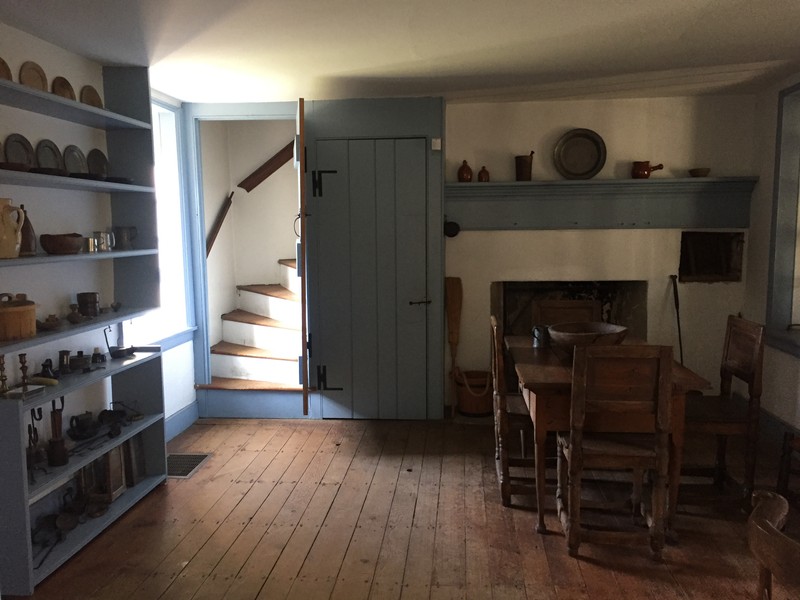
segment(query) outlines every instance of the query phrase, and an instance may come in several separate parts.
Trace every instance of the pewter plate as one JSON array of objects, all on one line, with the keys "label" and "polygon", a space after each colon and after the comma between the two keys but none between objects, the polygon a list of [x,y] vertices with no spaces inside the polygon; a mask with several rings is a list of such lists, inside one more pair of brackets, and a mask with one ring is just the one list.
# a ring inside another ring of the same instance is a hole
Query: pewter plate
[{"label": "pewter plate", "polygon": [[606,162],[606,148],[603,140],[595,131],[580,128],[569,131],[560,138],[554,149],[554,163],[558,172],[567,179],[590,179],[600,172]]}]

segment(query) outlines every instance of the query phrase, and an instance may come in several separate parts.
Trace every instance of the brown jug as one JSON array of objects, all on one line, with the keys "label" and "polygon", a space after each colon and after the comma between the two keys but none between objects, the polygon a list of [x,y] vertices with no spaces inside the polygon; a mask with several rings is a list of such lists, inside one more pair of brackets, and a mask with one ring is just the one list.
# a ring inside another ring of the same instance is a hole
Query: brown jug
[{"label": "brown jug", "polygon": [[651,166],[649,161],[634,161],[631,174],[632,178],[649,178],[651,173],[654,171],[663,169],[663,164],[659,164]]},{"label": "brown jug", "polygon": [[32,256],[36,255],[37,247],[36,235],[28,214],[23,203],[19,206],[24,216],[24,221],[21,230],[21,239],[19,256]]},{"label": "brown jug", "polygon": [[463,160],[462,164],[457,172],[457,177],[459,182],[471,182],[473,177],[473,173],[466,160]]}]

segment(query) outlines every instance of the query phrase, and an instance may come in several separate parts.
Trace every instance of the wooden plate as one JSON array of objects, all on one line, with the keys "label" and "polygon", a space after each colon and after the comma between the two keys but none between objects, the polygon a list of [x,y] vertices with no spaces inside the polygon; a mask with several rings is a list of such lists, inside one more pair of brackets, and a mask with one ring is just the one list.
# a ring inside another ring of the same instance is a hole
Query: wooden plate
[{"label": "wooden plate", "polygon": [[82,88],[80,94],[80,100],[81,102],[97,108],[103,108],[103,104],[98,92],[94,87],[87,85]]},{"label": "wooden plate", "polygon": [[71,174],[88,174],[88,168],[85,156],[81,150],[76,145],[68,145],[65,149],[63,155],[66,170]]},{"label": "wooden plate", "polygon": [[31,61],[27,61],[21,65],[19,76],[19,82],[24,85],[43,91],[48,91],[47,79],[45,74],[41,67],[36,63]]},{"label": "wooden plate", "polygon": [[9,67],[7,63],[0,57],[0,79],[4,79],[12,82],[12,75]]},{"label": "wooden plate", "polygon": [[51,91],[58,96],[72,100],[76,100],[76,96],[73,88],[67,79],[60,76],[58,76],[53,79],[51,86]]}]

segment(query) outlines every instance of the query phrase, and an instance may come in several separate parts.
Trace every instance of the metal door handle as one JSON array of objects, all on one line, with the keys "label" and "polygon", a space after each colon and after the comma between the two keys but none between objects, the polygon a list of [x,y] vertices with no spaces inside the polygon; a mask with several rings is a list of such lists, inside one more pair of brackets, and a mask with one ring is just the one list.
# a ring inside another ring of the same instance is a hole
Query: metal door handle
[{"label": "metal door handle", "polygon": [[424,304],[426,305],[431,304],[432,300],[423,300],[419,301],[409,301],[409,305],[420,305]]}]

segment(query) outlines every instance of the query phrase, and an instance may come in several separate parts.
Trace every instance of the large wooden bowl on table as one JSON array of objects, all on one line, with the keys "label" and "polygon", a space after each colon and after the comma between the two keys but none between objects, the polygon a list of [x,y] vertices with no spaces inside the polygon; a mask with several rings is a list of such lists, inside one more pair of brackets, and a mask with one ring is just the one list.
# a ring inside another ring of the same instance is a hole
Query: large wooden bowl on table
[{"label": "large wooden bowl on table", "polygon": [[611,345],[620,344],[624,339],[627,333],[627,327],[603,322],[572,322],[555,324],[548,327],[551,345],[560,346],[570,350],[576,346],[601,345]]}]

